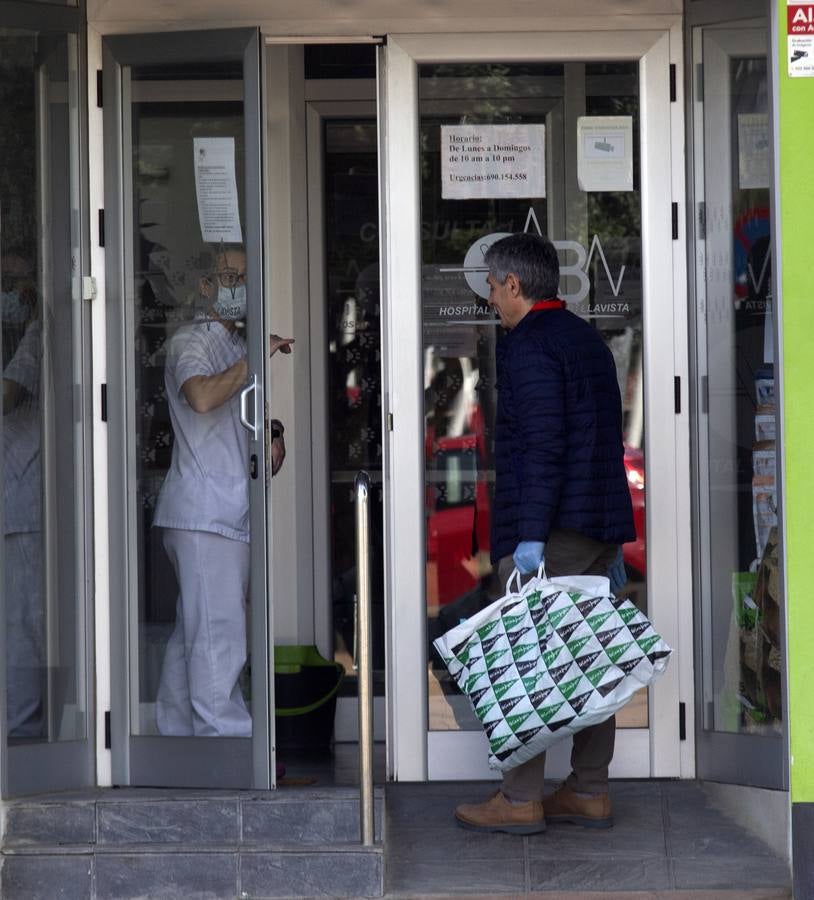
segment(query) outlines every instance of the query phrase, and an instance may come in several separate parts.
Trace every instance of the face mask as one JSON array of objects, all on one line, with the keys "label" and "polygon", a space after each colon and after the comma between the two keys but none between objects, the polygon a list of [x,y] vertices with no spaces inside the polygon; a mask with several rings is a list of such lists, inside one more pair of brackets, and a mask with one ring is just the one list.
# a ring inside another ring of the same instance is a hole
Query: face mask
[{"label": "face mask", "polygon": [[218,317],[224,320],[236,321],[245,319],[247,310],[247,298],[246,285],[238,285],[234,289],[224,287],[220,285],[218,289],[218,295],[213,307]]},{"label": "face mask", "polygon": [[29,310],[28,305],[21,299],[18,289],[0,293],[0,301],[2,305],[2,320],[7,323],[12,324],[23,324],[29,319]]}]

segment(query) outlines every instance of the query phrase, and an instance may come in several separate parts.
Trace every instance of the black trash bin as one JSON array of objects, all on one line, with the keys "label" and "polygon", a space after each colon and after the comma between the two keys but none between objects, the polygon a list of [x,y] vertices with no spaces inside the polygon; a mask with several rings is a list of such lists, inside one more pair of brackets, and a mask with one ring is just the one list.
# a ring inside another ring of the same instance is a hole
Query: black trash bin
[{"label": "black trash bin", "polygon": [[337,694],[344,675],[344,668],[338,663],[324,659],[313,645],[284,645],[275,647],[275,704],[276,744],[278,751],[328,750],[333,733]]}]

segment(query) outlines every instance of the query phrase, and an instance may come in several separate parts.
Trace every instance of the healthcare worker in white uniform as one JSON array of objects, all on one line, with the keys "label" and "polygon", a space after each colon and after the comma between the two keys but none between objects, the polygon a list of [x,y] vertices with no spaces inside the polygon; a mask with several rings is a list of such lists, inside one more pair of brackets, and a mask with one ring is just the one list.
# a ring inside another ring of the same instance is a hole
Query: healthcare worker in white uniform
[{"label": "healthcare worker in white uniform", "polygon": [[[245,251],[221,246],[215,257],[215,271],[201,282],[201,295],[209,309],[195,321],[179,328],[169,341],[165,370],[165,382],[174,437],[171,465],[159,494],[152,525],[163,528],[163,544],[176,573],[179,589],[175,626],[165,651],[156,703],[157,728],[162,735],[250,737],[253,726],[238,681],[247,658],[246,603],[249,578],[249,498],[248,433],[239,420],[239,393],[247,381],[246,343],[237,326],[246,318]],[[285,452],[280,425],[279,436],[271,440],[272,472],[279,470]],[[293,340],[270,336],[270,352],[290,353]]]},{"label": "healthcare worker in white uniform", "polygon": [[44,712],[45,634],[41,513],[42,505],[40,394],[42,354],[42,326],[36,307],[36,293],[23,258],[9,254],[2,261],[3,290],[0,299],[4,344],[10,338],[16,345],[2,372],[2,462],[3,484],[4,580],[6,604],[6,710],[8,735],[13,738],[35,738],[43,736]]}]

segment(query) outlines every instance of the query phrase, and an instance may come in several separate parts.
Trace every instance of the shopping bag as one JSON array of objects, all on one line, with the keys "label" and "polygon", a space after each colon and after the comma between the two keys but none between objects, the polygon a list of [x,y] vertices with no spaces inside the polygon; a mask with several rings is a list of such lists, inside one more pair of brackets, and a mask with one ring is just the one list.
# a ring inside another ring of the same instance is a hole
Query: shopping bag
[{"label": "shopping bag", "polygon": [[630,600],[615,598],[605,576],[570,576],[548,580],[542,570],[521,588],[517,569],[510,577],[505,595],[433,642],[453,679],[468,697],[485,730],[490,746],[489,765],[503,771],[529,760],[566,736],[607,719],[622,707],[636,691],[647,685],[665,670],[672,651],[644,615]]}]

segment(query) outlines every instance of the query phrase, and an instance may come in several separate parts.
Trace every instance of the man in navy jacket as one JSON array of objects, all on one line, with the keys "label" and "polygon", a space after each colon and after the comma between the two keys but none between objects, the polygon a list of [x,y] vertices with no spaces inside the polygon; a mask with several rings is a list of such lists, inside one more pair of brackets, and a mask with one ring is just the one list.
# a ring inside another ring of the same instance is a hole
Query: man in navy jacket
[{"label": "man in navy jacket", "polygon": [[[485,254],[490,290],[489,303],[508,332],[497,347],[497,406],[495,440],[496,481],[492,518],[491,554],[504,584],[515,566],[526,576],[536,572],[543,561],[548,577],[589,574],[608,575],[615,591],[626,581],[620,544],[636,539],[623,457],[621,400],[613,357],[595,328],[567,310],[558,298],[559,266],[555,248],[549,241],[530,234],[515,234],[497,241]],[[608,792],[608,769],[614,750],[615,718],[575,734],[569,779],[552,795],[543,799],[545,753],[505,772],[500,790],[485,803],[460,805],[455,811],[459,824],[472,829],[526,834],[544,831],[547,823],[565,821],[595,827],[609,827],[614,823]]]}]

